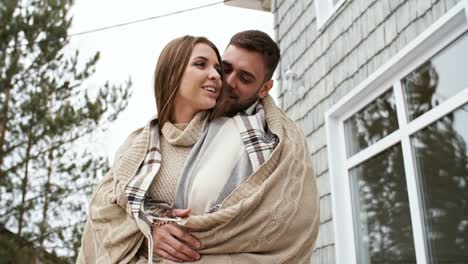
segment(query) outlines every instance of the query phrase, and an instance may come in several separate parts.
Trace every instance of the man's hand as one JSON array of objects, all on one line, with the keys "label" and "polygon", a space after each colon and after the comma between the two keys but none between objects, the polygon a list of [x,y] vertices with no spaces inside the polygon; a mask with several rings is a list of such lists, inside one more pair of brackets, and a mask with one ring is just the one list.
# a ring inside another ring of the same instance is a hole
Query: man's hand
[{"label": "man's hand", "polygon": [[[152,231],[154,250],[154,254],[166,259],[176,262],[192,262],[200,258],[200,254],[194,250],[200,247],[200,242],[191,235],[183,231],[175,224],[168,224],[161,226],[154,226]],[[174,212],[174,217],[186,217],[190,215],[192,209],[176,209]]]}]

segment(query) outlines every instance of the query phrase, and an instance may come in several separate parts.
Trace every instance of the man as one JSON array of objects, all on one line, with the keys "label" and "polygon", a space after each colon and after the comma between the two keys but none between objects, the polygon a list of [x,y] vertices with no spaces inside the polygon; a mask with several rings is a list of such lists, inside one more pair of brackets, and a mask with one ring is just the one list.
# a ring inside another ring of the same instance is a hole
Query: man
[{"label": "man", "polygon": [[[272,126],[269,122],[280,123],[287,117],[274,118],[272,112],[283,114],[274,104],[271,98],[268,94],[273,86],[272,76],[280,58],[280,50],[274,41],[264,32],[252,30],[237,33],[232,38],[222,57],[226,90],[224,96],[217,105],[214,113],[232,116],[243,111],[259,101],[265,108],[267,125]],[[262,263],[272,263],[272,258],[279,263],[301,263],[310,257],[318,231],[318,198],[314,176],[308,171],[303,178],[302,184],[307,184],[308,195],[310,195],[308,203],[303,203],[299,210],[310,210],[310,215],[300,220],[304,221],[304,225],[296,224],[289,232],[297,232],[297,241],[281,247],[265,247],[261,250],[247,249],[253,253],[262,252],[265,257],[240,254],[236,263],[248,263],[258,261]],[[153,229],[154,253],[164,258],[177,262],[188,261],[197,261],[200,257],[205,258],[206,263],[215,263],[221,259],[208,260],[210,255],[201,254],[196,250],[200,243],[195,237],[183,231],[176,225],[169,224]],[[303,161],[305,167],[310,167],[310,162],[302,133],[297,132],[301,134],[291,143],[300,147],[305,153]],[[175,210],[175,216],[184,217],[190,215],[190,210]],[[282,124],[283,127],[289,127],[293,131],[300,131],[290,120],[287,124]],[[299,237],[302,233],[310,234],[304,238]],[[281,244],[281,238],[277,238],[276,244]],[[282,166],[280,161],[277,166]],[[300,203],[296,201],[296,206]]]},{"label": "man", "polygon": [[280,58],[280,51],[276,44],[267,34],[259,31],[245,31],[234,35],[223,55],[223,65],[225,82],[227,85],[227,94],[231,100],[228,100],[226,108],[228,114],[232,115],[247,108],[259,99],[266,97],[273,86],[273,80],[271,79]]}]

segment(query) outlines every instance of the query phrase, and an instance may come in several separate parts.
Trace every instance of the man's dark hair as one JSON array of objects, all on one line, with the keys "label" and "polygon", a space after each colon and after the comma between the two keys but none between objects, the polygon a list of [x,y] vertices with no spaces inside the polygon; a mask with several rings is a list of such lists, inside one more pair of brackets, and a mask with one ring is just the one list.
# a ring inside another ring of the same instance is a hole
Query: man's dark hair
[{"label": "man's dark hair", "polygon": [[257,30],[246,30],[248,31],[243,31],[236,34],[231,38],[229,45],[232,45],[236,47],[245,49],[249,51],[258,52],[262,54],[267,70],[265,80],[270,80],[279,62],[280,58],[280,50],[276,43],[272,40],[270,36],[264,32]]}]

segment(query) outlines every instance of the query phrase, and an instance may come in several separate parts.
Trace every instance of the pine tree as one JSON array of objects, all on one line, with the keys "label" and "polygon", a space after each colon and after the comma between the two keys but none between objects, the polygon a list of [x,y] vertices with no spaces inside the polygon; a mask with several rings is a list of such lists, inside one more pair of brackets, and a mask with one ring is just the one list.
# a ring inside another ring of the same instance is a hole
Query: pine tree
[{"label": "pine tree", "polygon": [[73,257],[79,246],[78,238],[83,227],[86,205],[82,202],[91,191],[97,179],[107,168],[107,159],[81,146],[94,135],[105,128],[108,123],[116,119],[119,113],[126,107],[129,96],[130,81],[120,85],[112,85],[108,83],[91,91],[84,88],[83,83],[94,73],[96,64],[99,59],[98,52],[80,67],[78,51],[68,57],[65,48],[69,41],[67,33],[72,21],[69,13],[73,0],[51,0],[47,1],[27,0],[5,0],[0,2],[0,223],[13,230],[19,236],[41,249],[56,250]]}]

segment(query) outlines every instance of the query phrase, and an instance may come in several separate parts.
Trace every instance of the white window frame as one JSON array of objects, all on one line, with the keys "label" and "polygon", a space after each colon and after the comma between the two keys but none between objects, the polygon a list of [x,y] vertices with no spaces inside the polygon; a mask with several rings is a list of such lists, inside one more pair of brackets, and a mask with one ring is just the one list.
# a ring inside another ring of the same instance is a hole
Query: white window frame
[{"label": "white window frame", "polygon": [[337,10],[344,4],[345,0],[341,0],[339,1],[335,4],[333,4],[333,0],[316,0],[314,1],[316,13],[317,29],[321,29]]},{"label": "white window frame", "polygon": [[[357,264],[357,256],[355,238],[354,221],[349,176],[349,170],[357,165],[396,144],[401,143],[405,165],[405,171],[413,232],[413,236],[417,263],[428,263],[427,248],[424,240],[422,215],[420,203],[417,191],[417,182],[413,162],[405,162],[413,159],[412,150],[410,143],[410,135],[418,131],[468,102],[468,87],[462,90],[415,120],[408,123],[404,108],[404,99],[400,80],[410,73],[468,30],[468,0],[462,0],[404,48],[396,55],[355,88],[325,113],[325,122],[327,137],[328,161],[330,177],[334,230],[336,263],[341,264]],[[398,114],[399,129],[349,158],[346,157],[346,145],[344,131],[344,121],[387,91],[393,87],[396,106]]]}]

